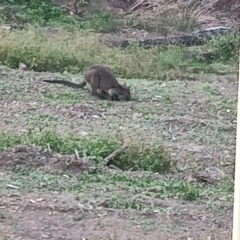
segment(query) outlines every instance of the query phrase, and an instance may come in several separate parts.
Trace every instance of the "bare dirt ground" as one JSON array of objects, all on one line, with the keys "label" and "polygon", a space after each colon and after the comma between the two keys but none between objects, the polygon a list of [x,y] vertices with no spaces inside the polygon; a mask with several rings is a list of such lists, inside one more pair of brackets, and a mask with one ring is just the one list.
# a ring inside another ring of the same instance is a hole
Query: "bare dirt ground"
[{"label": "bare dirt ground", "polygon": [[[40,79],[64,76],[59,74],[16,71],[1,67],[0,72],[0,129],[8,134],[24,134],[30,129],[54,129],[64,136],[73,132],[76,136],[90,138],[98,134],[129,137],[135,142],[144,143],[151,142],[162,143],[169,149],[178,169],[178,173],[174,175],[161,175],[148,172],[137,172],[103,169],[96,173],[97,165],[84,159],[76,159],[74,155],[64,155],[49,152],[34,146],[30,146],[4,151],[0,156],[0,231],[1,239],[174,239],[231,239],[233,194],[231,180],[225,180],[216,185],[209,184],[199,185],[195,182],[189,182],[190,173],[203,171],[209,167],[216,167],[231,177],[235,151],[236,116],[237,102],[237,75],[216,76],[212,75],[193,75],[192,80],[166,82],[138,80],[119,80],[132,85],[133,100],[127,103],[102,101],[91,96],[88,89],[76,90],[61,86],[44,84]],[[193,201],[183,201],[180,196],[196,188],[200,193],[199,197]],[[71,76],[74,82],[82,77]]]}]

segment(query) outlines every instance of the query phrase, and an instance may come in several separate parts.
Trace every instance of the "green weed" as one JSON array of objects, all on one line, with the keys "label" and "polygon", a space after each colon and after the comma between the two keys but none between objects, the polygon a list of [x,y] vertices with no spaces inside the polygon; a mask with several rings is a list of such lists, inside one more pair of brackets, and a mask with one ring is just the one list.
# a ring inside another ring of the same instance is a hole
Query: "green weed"
[{"label": "green weed", "polygon": [[[18,144],[34,144],[39,146],[48,147],[52,150],[59,153],[64,154],[74,154],[77,150],[79,157],[90,156],[94,156],[97,163],[101,163],[101,161],[116,149],[120,146],[120,142],[112,139],[107,136],[101,136],[93,137],[89,139],[76,137],[73,135],[69,134],[66,136],[62,136],[56,132],[48,131],[38,133],[30,131],[24,135],[16,135],[4,133],[0,133],[0,151],[2,151],[13,147]],[[130,146],[128,151],[122,152],[113,164],[124,170],[146,170],[156,172],[168,172],[172,166],[170,156],[166,150],[161,146],[160,147],[148,146],[141,148],[132,147]]]},{"label": "green weed", "polygon": [[144,147],[140,148],[135,146],[131,146],[131,148],[130,148],[124,152],[114,161],[114,165],[115,165],[124,170],[142,170],[162,173],[167,172],[168,172],[171,167],[171,158],[169,154],[162,146],[158,146]]},{"label": "green weed", "polygon": [[[3,184],[7,182],[18,187],[23,190],[32,191],[39,189],[42,191],[50,191],[69,192],[75,194],[83,202],[89,202],[90,199],[102,197],[99,190],[104,186],[105,192],[105,196],[107,196],[107,200],[104,204],[111,208],[121,208],[138,210],[142,210],[149,207],[146,200],[150,197],[153,199],[162,199],[173,198],[186,201],[195,201],[204,197],[223,196],[231,193],[233,189],[229,186],[232,184],[227,184],[228,187],[224,187],[227,183],[221,183],[217,186],[205,186],[204,184],[196,183],[190,183],[174,178],[166,178],[165,181],[156,179],[150,176],[144,176],[140,178],[134,177],[128,174],[116,174],[104,175],[99,173],[94,175],[86,174],[76,175],[67,177],[61,174],[54,174],[50,172],[35,171],[31,171],[24,169],[18,169],[10,174],[10,178],[6,179],[1,179],[1,188],[5,188]],[[128,192],[128,197],[118,194],[122,192]],[[111,194],[114,190],[114,195]]]},{"label": "green weed", "polygon": [[228,62],[226,63],[233,62],[238,62],[239,52],[238,53],[239,45],[239,35],[237,34],[229,34],[229,35],[216,38],[209,42],[208,45],[212,50],[213,58],[215,61],[222,62]]},{"label": "green weed", "polygon": [[117,28],[117,24],[113,15],[113,14],[107,12],[101,11],[96,11],[92,12],[86,17],[82,18],[78,17],[74,17],[70,15],[65,11],[57,5],[53,4],[46,0],[41,1],[37,0],[30,1],[22,0],[21,1],[15,0],[4,0],[3,3],[2,10],[0,10],[0,17],[4,23],[19,23],[24,24],[26,23],[37,24],[41,26],[58,26],[65,27],[69,29],[92,29],[98,32],[107,32],[115,30]]}]

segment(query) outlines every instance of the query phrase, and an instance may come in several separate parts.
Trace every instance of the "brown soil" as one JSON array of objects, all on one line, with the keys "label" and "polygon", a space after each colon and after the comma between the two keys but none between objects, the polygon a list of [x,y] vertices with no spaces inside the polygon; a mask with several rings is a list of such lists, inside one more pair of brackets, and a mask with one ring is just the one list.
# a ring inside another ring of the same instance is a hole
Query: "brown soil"
[{"label": "brown soil", "polygon": [[[6,189],[2,191],[0,199],[0,233],[3,239],[16,239],[20,240],[41,239],[50,239],[54,240],[61,239],[87,239],[91,240],[104,239],[114,240],[120,239],[127,240],[150,239],[167,239],[171,240],[184,239],[213,239],[231,239],[231,230],[232,208],[229,204],[228,209],[224,214],[214,214],[210,211],[207,211],[202,203],[178,202],[180,201],[172,199],[160,200],[155,200],[154,204],[167,210],[166,212],[156,211],[137,212],[135,211],[115,209],[109,208],[107,202],[103,201],[94,204],[82,204],[80,198],[68,193],[61,193],[56,191],[51,193],[39,192],[32,192],[25,193],[20,190],[16,192]],[[69,160],[70,157],[57,154],[52,154],[37,147],[22,145],[0,155],[0,167],[1,177],[9,173],[5,172],[15,166],[23,166],[34,169],[40,169],[44,171],[54,171],[58,169],[68,175],[69,169],[62,168],[62,163]],[[70,172],[80,173],[82,171],[91,170],[92,166],[81,160],[69,163]],[[13,188],[10,184],[8,187]]]},{"label": "brown soil", "polygon": [[[1,208],[0,213],[1,217],[0,232],[4,239],[17,239],[21,240],[44,239],[66,239],[70,240],[85,239],[94,240],[103,239],[116,240],[114,239],[130,240],[149,239],[153,240],[160,239],[166,239],[173,240],[186,239],[188,235],[192,239],[231,239],[231,231],[223,227],[221,231],[216,231],[216,226],[211,226],[211,220],[213,220],[213,216],[204,214],[201,207],[189,204],[183,207],[181,216],[171,213],[165,214],[157,213],[150,215],[143,215],[135,216],[135,222],[130,212],[118,211],[113,210],[102,207],[87,206],[79,204],[79,202],[70,195],[56,193],[52,194],[38,193],[31,193],[24,195],[3,195],[0,202]],[[179,233],[177,228],[174,230],[175,225],[181,226],[186,229],[184,233]],[[215,222],[219,225],[227,224],[227,217],[224,223],[215,218]],[[165,204],[174,205],[174,202],[165,202]],[[173,230],[177,234],[171,233]],[[145,230],[143,226],[145,221]],[[185,212],[187,208],[189,212]]]}]

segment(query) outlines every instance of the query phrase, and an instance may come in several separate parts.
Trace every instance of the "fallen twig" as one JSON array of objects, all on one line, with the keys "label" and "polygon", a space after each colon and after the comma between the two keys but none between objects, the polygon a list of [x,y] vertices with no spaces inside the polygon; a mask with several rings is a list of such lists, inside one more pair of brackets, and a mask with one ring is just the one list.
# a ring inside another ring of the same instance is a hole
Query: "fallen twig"
[{"label": "fallen twig", "polygon": [[73,4],[74,8],[74,9],[65,5],[61,3],[58,4],[64,9],[68,11],[70,11],[71,16],[73,14],[80,17],[80,16],[82,12],[83,11],[79,11],[77,4],[77,0],[75,0]]},{"label": "fallen twig", "polygon": [[117,155],[127,148],[128,146],[124,144],[123,146],[122,144],[122,146],[118,148],[114,151],[108,156],[103,160],[103,164],[107,166],[109,166],[110,161],[114,159]]}]

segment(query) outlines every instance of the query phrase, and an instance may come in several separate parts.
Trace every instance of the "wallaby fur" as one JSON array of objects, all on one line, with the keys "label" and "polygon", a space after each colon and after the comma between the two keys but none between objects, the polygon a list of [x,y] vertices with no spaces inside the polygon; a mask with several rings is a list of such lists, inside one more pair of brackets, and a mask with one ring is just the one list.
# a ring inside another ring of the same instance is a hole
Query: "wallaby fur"
[{"label": "wallaby fur", "polygon": [[84,76],[84,80],[79,84],[78,84],[63,80],[42,80],[45,82],[52,83],[56,83],[63,84],[63,85],[75,88],[83,88],[87,83],[91,85],[92,91],[92,95],[98,96],[98,97],[102,99],[119,100],[131,100],[130,86],[126,86],[125,84],[122,85],[117,81],[110,68],[106,66],[98,64],[91,66],[86,72]]}]

